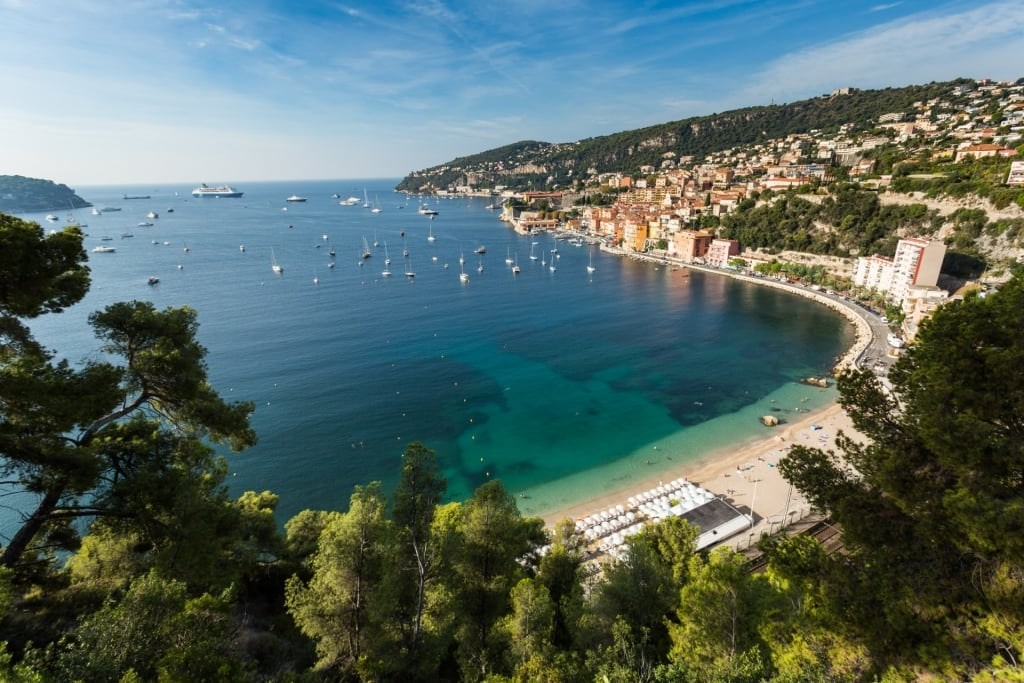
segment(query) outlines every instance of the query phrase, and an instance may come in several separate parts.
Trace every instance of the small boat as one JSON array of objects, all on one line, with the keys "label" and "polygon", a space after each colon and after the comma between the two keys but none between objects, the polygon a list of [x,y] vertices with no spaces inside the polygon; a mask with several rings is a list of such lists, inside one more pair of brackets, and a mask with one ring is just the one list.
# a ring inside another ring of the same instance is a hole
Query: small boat
[{"label": "small boat", "polygon": [[59,220],[58,216],[51,214],[46,215],[46,220],[51,222],[55,222]]},{"label": "small boat", "polygon": [[371,210],[372,213],[379,213],[381,212],[381,208],[379,204],[379,196],[375,196],[375,202],[374,206]]},{"label": "small boat", "polygon": [[372,252],[370,250],[369,245],[365,237],[363,239],[363,249],[362,258],[365,259],[372,257]]},{"label": "small boat", "polygon": [[155,211],[151,211],[147,213],[146,217],[150,219],[155,219],[159,217],[159,216]]},{"label": "small boat", "polygon": [[336,255],[336,252],[333,246],[331,246],[328,253],[332,257]]},{"label": "small boat", "polygon": [[293,202],[300,203],[305,202],[308,200],[305,198],[294,194],[285,199],[288,202]]},{"label": "small boat", "polygon": [[149,276],[147,280],[147,284],[151,286],[156,285],[160,281],[158,277],[154,276]]},{"label": "small boat", "polygon": [[476,248],[475,253],[480,254],[485,254],[486,252],[486,247],[483,245],[481,245]]},{"label": "small boat", "polygon": [[172,213],[174,212],[174,208],[172,207],[168,207],[166,211],[168,213]]},{"label": "small boat", "polygon": [[272,247],[272,271],[277,274],[283,273],[283,267],[278,264],[276,260],[276,256]]},{"label": "small boat", "polygon": [[531,252],[529,258],[536,261],[538,258],[535,254],[535,247],[537,243],[535,241],[531,246]]},{"label": "small boat", "polygon": [[385,266],[389,266],[391,262],[391,259],[390,259],[388,254],[386,240],[384,244],[385,254]]},{"label": "small boat", "polygon": [[150,195],[132,195],[124,194],[123,197],[124,200],[137,200],[150,199]]},{"label": "small boat", "polygon": [[477,270],[480,274],[484,271],[484,267],[482,263],[482,257],[481,255],[479,262],[479,264]]},{"label": "small boat", "polygon": [[429,208],[425,206],[421,206],[418,210],[420,214],[428,216],[434,216],[438,215],[438,211]]},{"label": "small boat", "polygon": [[406,262],[405,273],[406,277],[411,279],[415,277],[415,273],[411,266],[411,262],[407,257]]},{"label": "small boat", "polygon": [[510,248],[508,248],[507,251],[507,256],[505,260],[506,265],[511,265],[513,264],[513,260],[510,253]]},{"label": "small boat", "polygon": [[144,221],[137,223],[138,228],[139,227],[152,227],[154,224],[151,222]]},{"label": "small boat", "polygon": [[245,252],[245,247],[244,245],[240,245],[239,247],[239,251],[241,252]]},{"label": "small boat", "polygon": [[111,207],[107,206],[109,207],[104,207],[100,210],[105,213],[110,212],[117,212],[122,210],[121,207]]},{"label": "small boat", "polygon": [[113,246],[101,245],[93,248],[92,251],[94,253],[113,253],[117,250]]},{"label": "small boat", "polygon": [[133,238],[134,234],[130,232],[125,232],[121,234],[121,239]]},{"label": "small boat", "polygon": [[344,200],[340,201],[339,204],[343,206],[351,206],[356,205],[360,203],[360,199],[354,196],[350,196]]},{"label": "small boat", "polygon": [[591,273],[595,272],[596,268],[593,265],[593,250],[591,250],[590,255],[590,260],[588,265],[587,266],[587,273]]},{"label": "small boat", "polygon": [[93,215],[97,216],[102,215],[102,211],[98,208],[97,207],[93,207],[91,211],[92,215]]},{"label": "small boat", "polygon": [[112,241],[113,238],[109,236],[102,236],[101,239],[101,241]]},{"label": "small boat", "polygon": [[433,242],[437,239],[436,238],[432,233],[432,222],[428,231],[428,236],[427,238],[428,242]]}]

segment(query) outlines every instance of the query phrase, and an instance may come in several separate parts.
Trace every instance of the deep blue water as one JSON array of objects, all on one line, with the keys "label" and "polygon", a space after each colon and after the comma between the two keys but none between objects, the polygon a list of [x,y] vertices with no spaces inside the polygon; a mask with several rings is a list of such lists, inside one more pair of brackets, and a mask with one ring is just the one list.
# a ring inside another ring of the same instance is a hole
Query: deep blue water
[{"label": "deep blue water", "polygon": [[[854,335],[847,321],[802,298],[716,275],[651,265],[593,251],[594,275],[586,272],[590,249],[558,241],[555,273],[528,258],[532,247],[550,259],[553,237],[520,238],[486,209],[487,199],[428,200],[439,213],[432,221],[416,211],[420,199],[393,193],[394,180],[239,183],[242,199],[193,199],[189,187],[77,187],[78,194],[99,207],[120,206],[123,211],[96,216],[80,210],[94,283],[86,300],[64,313],[33,321],[38,337],[74,362],[96,353],[86,315],[115,300],[148,299],[160,307],[187,305],[197,308],[212,384],[229,399],[255,401],[253,423],[261,442],[245,453],[229,455],[232,491],[269,489],[281,495],[280,522],[304,508],[344,509],[354,485],[377,479],[393,485],[405,445],[417,439],[436,451],[448,474],[450,498],[464,498],[489,477],[500,477],[511,491],[534,492],[521,506],[540,510],[587,494],[596,484],[579,473],[609,472],[628,481],[631,461],[651,443],[674,443],[682,458],[694,458],[713,447],[749,439],[758,432],[755,416],[768,399],[797,402],[798,378],[827,371]],[[341,206],[330,194],[363,196],[364,189],[377,214],[362,206]],[[469,284],[459,283],[459,254],[465,255]],[[407,280],[402,252],[407,247],[415,279]],[[150,210],[160,213],[152,227],[138,227]],[[383,278],[385,241],[394,275]],[[517,258],[523,273],[513,276],[505,254]],[[100,243],[116,247],[116,254],[90,253]],[[151,195],[150,200],[123,200],[123,193]],[[271,272],[272,254],[285,270],[280,276]],[[285,203],[292,193],[307,197],[306,203]],[[364,237],[374,256],[361,259]],[[488,250],[481,258],[472,252],[481,244]]]}]

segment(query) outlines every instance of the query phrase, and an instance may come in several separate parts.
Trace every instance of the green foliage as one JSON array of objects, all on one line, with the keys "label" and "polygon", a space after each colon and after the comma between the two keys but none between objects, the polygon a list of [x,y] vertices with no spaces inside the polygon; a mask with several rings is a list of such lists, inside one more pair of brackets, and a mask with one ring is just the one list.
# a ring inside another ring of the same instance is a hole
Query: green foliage
[{"label": "green foliage", "polygon": [[118,681],[131,670],[143,680],[197,680],[248,681],[247,671],[231,651],[230,594],[214,597],[206,595],[190,600],[184,584],[159,578],[154,572],[135,580],[122,600],[109,603],[97,612],[86,617],[78,627],[48,654],[49,666],[58,680]]},{"label": "green foliage", "polygon": [[[881,206],[876,193],[851,186],[838,186],[817,205],[792,193],[777,196],[774,202],[755,206],[746,204],[724,218],[719,236],[740,241],[746,248],[763,249],[772,252],[791,250],[834,256],[865,255],[876,253],[891,256],[895,253],[896,241],[892,238],[898,231],[914,235],[931,234],[931,219],[934,214],[921,204]],[[820,224],[829,229],[817,229]]]},{"label": "green foliage", "polygon": [[[843,456],[795,446],[779,466],[784,476],[842,525],[850,561],[831,577],[846,617],[844,621],[871,650],[876,662],[903,660],[913,651],[922,665],[935,669],[964,667],[971,658],[1019,650],[1020,641],[1006,636],[1022,622],[1019,608],[1020,568],[1024,559],[1024,496],[1021,492],[1024,392],[1015,370],[1024,360],[1021,308],[1024,303],[1024,280],[1016,277],[994,294],[948,304],[922,325],[917,341],[890,371],[891,394],[868,372],[849,373],[839,379],[840,401],[868,442],[862,445],[841,437],[837,442]],[[886,620],[886,638],[878,637],[879,618]],[[998,602],[982,598],[979,592],[999,594]]]}]

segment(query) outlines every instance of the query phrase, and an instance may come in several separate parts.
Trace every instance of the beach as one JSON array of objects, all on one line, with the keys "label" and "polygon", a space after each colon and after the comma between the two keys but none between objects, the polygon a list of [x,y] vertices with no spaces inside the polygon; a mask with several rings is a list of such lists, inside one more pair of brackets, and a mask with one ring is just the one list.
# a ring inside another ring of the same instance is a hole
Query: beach
[{"label": "beach", "polygon": [[674,478],[684,478],[725,500],[744,513],[754,512],[754,527],[733,537],[726,544],[745,546],[765,533],[776,531],[810,514],[810,505],[781,476],[777,464],[791,445],[795,444],[827,450],[834,450],[836,434],[840,431],[858,441],[865,439],[854,428],[849,417],[840,405],[834,403],[802,416],[800,420],[769,429],[765,437],[737,447],[726,447],[711,453],[697,461],[682,464],[676,469],[637,481],[629,486],[571,506],[551,511],[542,515],[548,528],[553,528],[562,518],[576,520],[626,502],[629,497],[654,488]]}]

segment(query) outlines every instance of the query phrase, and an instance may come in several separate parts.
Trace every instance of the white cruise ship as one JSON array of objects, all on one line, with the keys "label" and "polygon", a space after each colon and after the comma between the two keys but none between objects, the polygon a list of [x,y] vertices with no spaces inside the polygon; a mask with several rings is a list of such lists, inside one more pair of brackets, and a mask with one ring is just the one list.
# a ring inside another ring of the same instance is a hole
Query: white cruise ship
[{"label": "white cruise ship", "polygon": [[192,196],[197,197],[235,198],[243,197],[243,192],[238,191],[231,187],[226,185],[215,187],[209,187],[204,183],[192,191]]}]

